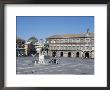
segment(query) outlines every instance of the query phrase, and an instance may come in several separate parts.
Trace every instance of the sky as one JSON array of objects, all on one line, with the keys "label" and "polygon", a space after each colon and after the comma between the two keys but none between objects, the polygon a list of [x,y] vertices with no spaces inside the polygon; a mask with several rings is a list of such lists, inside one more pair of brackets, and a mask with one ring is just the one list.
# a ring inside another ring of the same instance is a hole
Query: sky
[{"label": "sky", "polygon": [[50,36],[55,35],[70,34],[74,34],[83,33],[87,31],[87,29],[88,27],[90,32],[94,32],[94,16],[16,16],[16,27],[17,37],[19,37],[25,40],[27,40],[31,37],[33,36],[37,38],[38,40],[40,39],[44,39]]}]

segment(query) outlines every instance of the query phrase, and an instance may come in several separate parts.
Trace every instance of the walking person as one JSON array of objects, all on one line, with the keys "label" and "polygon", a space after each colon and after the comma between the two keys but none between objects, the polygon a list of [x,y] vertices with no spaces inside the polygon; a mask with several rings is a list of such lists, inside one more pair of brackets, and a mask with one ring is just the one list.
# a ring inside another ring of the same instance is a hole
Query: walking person
[{"label": "walking person", "polygon": [[57,60],[56,55],[54,58],[54,61],[53,61],[55,65]]},{"label": "walking person", "polygon": [[57,65],[60,60],[60,58],[57,58],[56,63]]}]

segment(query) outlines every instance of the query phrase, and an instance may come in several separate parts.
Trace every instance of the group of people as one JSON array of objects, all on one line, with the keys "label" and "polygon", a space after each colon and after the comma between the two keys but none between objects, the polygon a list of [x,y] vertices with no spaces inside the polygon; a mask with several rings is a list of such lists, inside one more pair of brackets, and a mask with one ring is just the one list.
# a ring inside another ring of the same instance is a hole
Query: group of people
[{"label": "group of people", "polygon": [[49,63],[54,64],[58,64],[58,62],[60,59],[55,56],[56,57],[52,57],[52,58],[49,62]]},{"label": "group of people", "polygon": [[[31,56],[34,58],[35,56],[37,56],[35,61],[34,59],[34,62],[35,64],[40,63],[42,63],[43,64],[45,60],[44,55],[42,54],[36,55],[38,54],[31,54]],[[57,56],[53,56],[55,57],[49,58],[49,62],[48,60],[47,63],[52,64],[58,64],[60,59],[60,58],[57,57]]]}]

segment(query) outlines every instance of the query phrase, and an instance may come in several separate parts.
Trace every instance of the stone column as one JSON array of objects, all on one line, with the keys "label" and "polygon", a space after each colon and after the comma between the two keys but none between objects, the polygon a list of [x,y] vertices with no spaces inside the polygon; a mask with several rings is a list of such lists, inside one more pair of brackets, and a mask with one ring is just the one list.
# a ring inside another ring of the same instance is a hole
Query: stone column
[{"label": "stone column", "polygon": [[25,53],[26,57],[28,53],[28,46],[29,45],[25,44]]}]

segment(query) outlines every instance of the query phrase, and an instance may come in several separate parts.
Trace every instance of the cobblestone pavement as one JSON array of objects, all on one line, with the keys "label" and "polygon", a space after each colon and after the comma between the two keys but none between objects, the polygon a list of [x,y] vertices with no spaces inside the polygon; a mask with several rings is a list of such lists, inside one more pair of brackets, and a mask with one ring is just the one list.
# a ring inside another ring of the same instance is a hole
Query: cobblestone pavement
[{"label": "cobblestone pavement", "polygon": [[90,75],[92,74],[93,76],[94,72],[94,59],[88,59],[72,58],[64,58],[64,57],[59,60],[58,64],[44,64],[46,65],[40,64],[36,64],[35,66],[34,61],[36,58],[35,56],[35,58],[31,57],[17,57],[16,64],[16,73],[19,74],[68,74],[83,75]]}]

